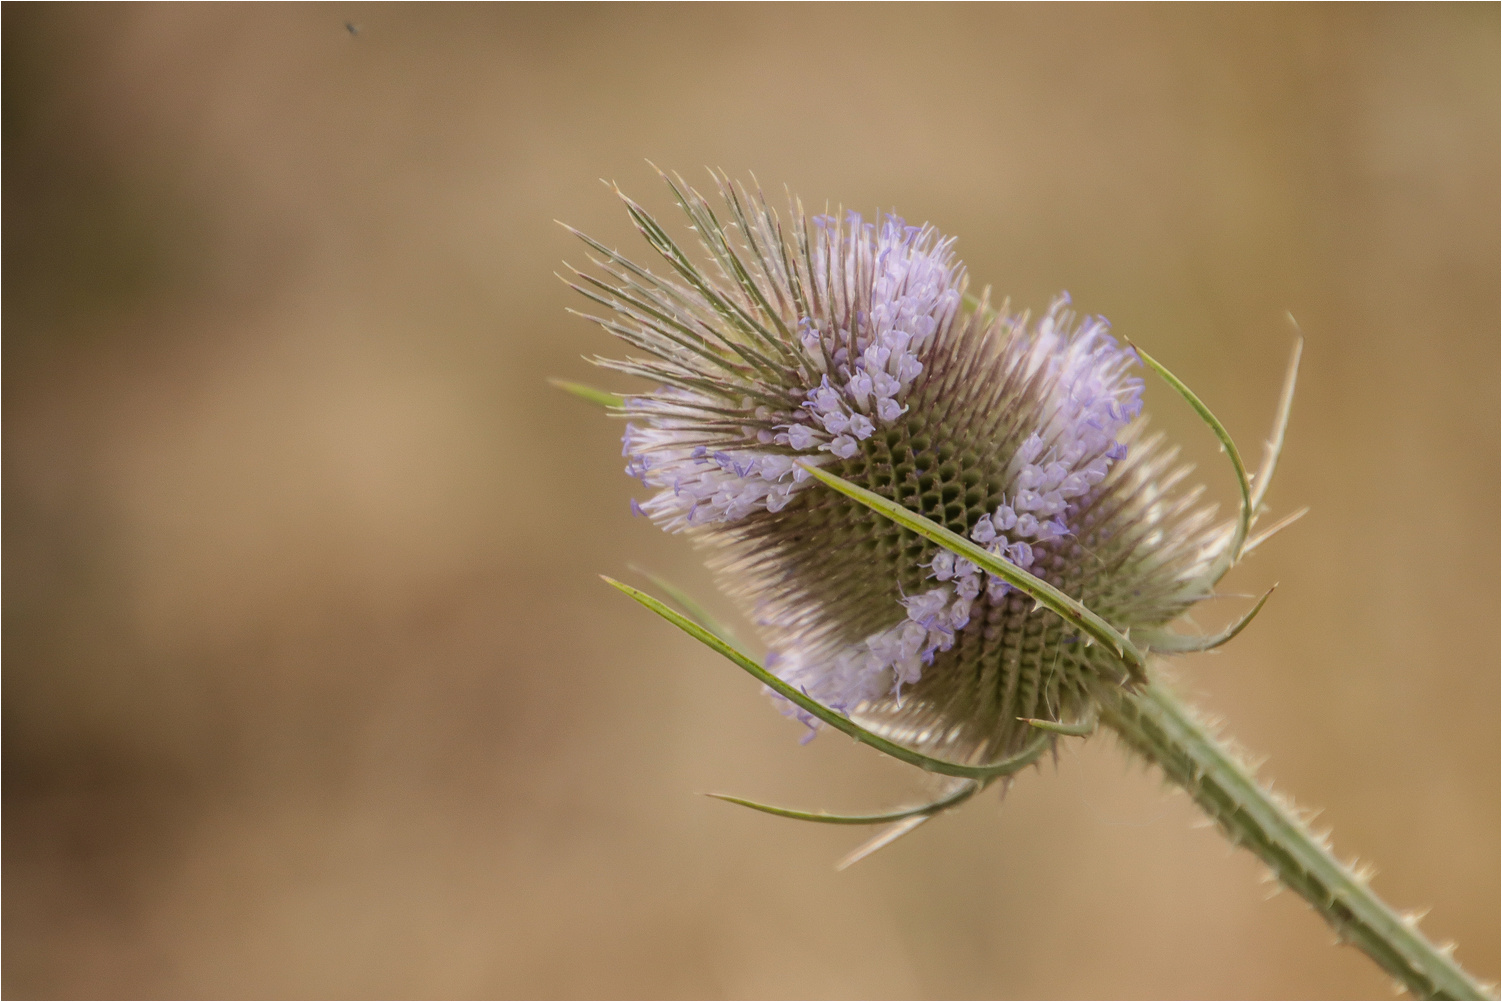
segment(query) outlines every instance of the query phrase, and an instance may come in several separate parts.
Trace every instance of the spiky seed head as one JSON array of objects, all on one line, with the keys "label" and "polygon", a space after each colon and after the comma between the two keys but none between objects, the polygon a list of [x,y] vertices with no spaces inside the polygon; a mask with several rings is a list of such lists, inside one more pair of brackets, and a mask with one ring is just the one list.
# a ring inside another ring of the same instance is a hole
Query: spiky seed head
[{"label": "spiky seed head", "polygon": [[1112,337],[1105,319],[1075,316],[1063,294],[1037,319],[966,298],[967,276],[950,239],[890,214],[870,222],[857,213],[808,216],[794,199],[784,220],[759,192],[715,174],[719,207],[677,178],[664,176],[702,245],[692,257],[640,206],[621,195],[636,226],[666,264],[653,271],[584,236],[600,274],[578,273],[574,287],[605,309],[593,319],[640,354],[597,363],[653,382],[657,388],[624,400],[626,469],[650,491],[637,509],[667,531],[685,533],[707,548],[722,584],[765,630],[768,669],[817,700],[925,753],[976,763],[1016,752],[1039,734],[1018,718],[1076,721],[1129,676],[1118,658],[1006,583],[814,480],[803,467],[822,467],[942,524],[1062,590],[1124,632],[1164,625],[1207,594],[1230,532],[1180,484],[1187,472],[1158,436],[1145,433],[1136,356]]}]

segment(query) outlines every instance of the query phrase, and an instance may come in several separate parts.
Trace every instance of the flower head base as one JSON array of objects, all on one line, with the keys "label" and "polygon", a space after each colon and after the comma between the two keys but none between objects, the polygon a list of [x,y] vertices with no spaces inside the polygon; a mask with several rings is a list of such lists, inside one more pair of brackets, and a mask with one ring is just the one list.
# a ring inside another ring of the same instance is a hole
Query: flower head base
[{"label": "flower head base", "polygon": [[706,546],[726,588],[752,611],[769,644],[768,670],[814,699],[909,747],[971,763],[1016,753],[1038,735],[1022,718],[1069,722],[1087,717],[1103,694],[1130,679],[1120,658],[997,576],[817,482],[808,468],[822,469],[923,515],[1074,598],[1124,633],[1159,628],[1211,591],[1232,533],[1197,504],[1197,492],[1173,493],[1185,473],[1158,438],[1144,434],[1136,353],[1118,344],[1101,318],[1076,318],[1063,295],[1037,320],[965,298],[967,277],[948,238],[890,215],[874,223],[855,213],[807,218],[795,202],[786,225],[760,195],[717,178],[725,219],[682,181],[668,181],[706,249],[707,264],[697,264],[635,203],[625,201],[638,228],[665,260],[670,274],[656,274],[590,240],[606,278],[580,274],[579,290],[610,311],[595,320],[646,356],[600,364],[652,380],[659,389],[625,399],[627,470],[653,492],[638,508],[667,531],[688,533]]}]

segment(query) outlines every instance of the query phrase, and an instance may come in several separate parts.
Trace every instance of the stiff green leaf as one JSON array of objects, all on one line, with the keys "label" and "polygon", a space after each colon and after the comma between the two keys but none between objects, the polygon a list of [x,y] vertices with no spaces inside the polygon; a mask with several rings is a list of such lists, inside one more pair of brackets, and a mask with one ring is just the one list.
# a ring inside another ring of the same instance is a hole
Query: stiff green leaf
[{"label": "stiff green leaf", "polygon": [[1249,611],[1221,632],[1208,636],[1188,636],[1162,632],[1154,632],[1141,635],[1150,650],[1157,652],[1176,653],[1203,652],[1221,646],[1239,634],[1261,610],[1277,586],[1273,585]]},{"label": "stiff green leaf", "polygon": [[862,815],[840,815],[821,812],[810,812],[764,804],[734,796],[711,793],[706,795],[720,800],[778,816],[820,823],[843,825],[866,825],[890,823],[914,817],[933,815],[958,805],[973,797],[984,785],[979,782],[972,781],[966,783],[956,792],[930,803],[916,807],[882,814]]},{"label": "stiff green leaf", "polygon": [[1191,389],[1153,357],[1132,342],[1127,341],[1145,365],[1156,373],[1185,399],[1216,436],[1232,463],[1241,497],[1241,504],[1236,527],[1232,538],[1210,576],[1212,581],[1217,580],[1239,560],[1249,530],[1254,509],[1248,475],[1238,449],[1225,427]]},{"label": "stiff green leaf", "polygon": [[803,468],[828,486],[975,564],[983,570],[1003,579],[1089,636],[1115,652],[1136,681],[1145,682],[1146,657],[1132,642],[1103,619],[1074,599],[1047,582],[985,550],[971,541],[915,512],[817,467],[804,464]]},{"label": "stiff green leaf", "polygon": [[650,581],[663,592],[693,620],[727,644],[733,647],[739,647],[733,633],[709,613],[703,606],[681,589],[667,580],[636,565],[627,565],[636,573]]},{"label": "stiff green leaf", "polygon": [[1045,734],[1018,754],[1002,761],[982,766],[972,766],[931,757],[886,739],[862,727],[847,717],[823,705],[771,673],[737,648],[650,595],[602,574],[602,579],[734,663],[766,686],[828,725],[889,756],[929,772],[969,779],[989,779],[1012,774],[1032,763],[1045,751],[1050,742],[1050,735]]}]

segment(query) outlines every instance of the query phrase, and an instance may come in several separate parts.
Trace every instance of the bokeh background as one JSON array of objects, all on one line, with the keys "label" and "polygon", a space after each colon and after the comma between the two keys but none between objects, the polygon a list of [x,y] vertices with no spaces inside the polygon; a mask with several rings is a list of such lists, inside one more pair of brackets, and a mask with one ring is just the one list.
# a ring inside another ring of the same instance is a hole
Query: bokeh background
[{"label": "bokeh background", "polygon": [[[1378,864],[1377,888],[1399,907],[1433,906],[1425,926],[1484,978],[1498,976],[1499,19],[1497,6],[1014,7],[16,6],[4,8],[4,993],[15,996],[1359,997],[1385,994],[1388,981],[1288,893],[1268,900],[1256,861],[1232,849],[1107,737],[1068,745],[1058,761],[839,874],[830,865],[862,835],[764,817],[695,795],[713,789],[830,810],[887,807],[923,792],[908,772],[829,734],[806,746],[745,677],[598,582],[640,563],[704,594],[712,587],[690,546],[630,517],[615,424],[544,384],[547,376],[605,380],[580,357],[611,348],[552,272],[583,254],[555,217],[623,246],[640,246],[602,177],[671,212],[646,158],[701,179],[704,164],[868,211],[888,207],[957,235],[973,277],[1038,308],[1062,287],[1177,369],[1254,454],[1268,427],[1297,316],[1309,346],[1275,507],[1313,512],[1227,580],[1239,595],[1282,583],[1260,620],[1224,653],[1179,661],[1176,675],[1303,804],[1322,808],[1340,849]],[[1148,404],[1226,502],[1231,480],[1208,435],[1167,391],[1151,387]],[[1214,627],[1244,606],[1229,600],[1201,620]]]}]

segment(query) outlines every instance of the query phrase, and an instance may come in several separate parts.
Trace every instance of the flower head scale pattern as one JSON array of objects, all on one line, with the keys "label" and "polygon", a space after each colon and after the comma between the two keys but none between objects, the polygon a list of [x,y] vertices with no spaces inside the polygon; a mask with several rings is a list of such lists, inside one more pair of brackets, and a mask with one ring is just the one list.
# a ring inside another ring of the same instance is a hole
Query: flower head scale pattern
[{"label": "flower head scale pattern", "polygon": [[639,206],[627,199],[628,213],[668,266],[656,273],[587,238],[603,277],[579,272],[578,289],[608,311],[593,319],[645,356],[598,363],[652,381],[658,389],[625,399],[627,470],[652,492],[638,509],[667,531],[688,533],[705,546],[723,584],[756,618],[769,645],[767,668],[808,695],[909,746],[971,762],[1013,753],[1037,735],[1019,717],[1068,721],[1088,716],[1103,687],[1127,682],[1120,662],[1003,581],[815,482],[805,467],[817,465],[940,523],[1076,598],[1122,631],[1162,626],[1206,594],[1228,530],[1197,504],[1197,492],[1174,493],[1186,470],[1174,468],[1174,452],[1143,431],[1137,360],[1099,317],[1076,318],[1063,295],[1038,320],[965,302],[967,276],[950,239],[889,214],[874,223],[855,213],[807,217],[795,202],[786,224],[761,196],[717,176],[722,212],[677,178],[668,181],[704,247],[706,262],[695,261]]}]

